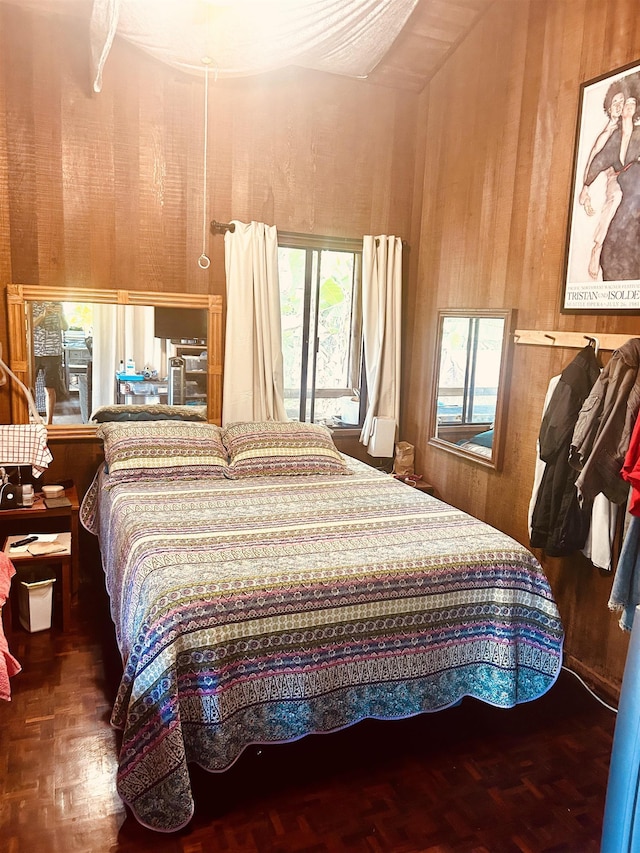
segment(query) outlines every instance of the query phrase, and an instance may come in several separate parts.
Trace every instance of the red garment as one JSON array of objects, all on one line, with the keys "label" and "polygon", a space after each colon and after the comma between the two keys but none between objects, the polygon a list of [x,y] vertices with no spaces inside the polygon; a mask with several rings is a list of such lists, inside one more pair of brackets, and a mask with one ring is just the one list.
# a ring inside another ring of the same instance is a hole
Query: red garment
[{"label": "red garment", "polygon": [[[21,665],[9,652],[8,645],[0,618],[0,699],[11,701],[11,690],[9,678],[21,671]],[[15,573],[15,568],[12,562],[4,553],[0,551],[0,608],[4,605],[8,597],[12,577]]]},{"label": "red garment", "polygon": [[621,475],[623,479],[631,484],[631,494],[629,504],[629,513],[635,516],[640,516],[640,417],[638,417],[635,423],[627,453],[621,471]]}]

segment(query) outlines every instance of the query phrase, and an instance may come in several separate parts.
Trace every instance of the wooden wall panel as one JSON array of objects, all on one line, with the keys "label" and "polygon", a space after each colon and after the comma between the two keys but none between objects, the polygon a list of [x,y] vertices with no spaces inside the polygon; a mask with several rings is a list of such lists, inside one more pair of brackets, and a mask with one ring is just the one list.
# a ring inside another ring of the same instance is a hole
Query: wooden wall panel
[{"label": "wooden wall panel", "polygon": [[[217,82],[210,77],[206,200],[203,199],[204,77],[180,73],[116,38],[105,68],[102,93],[94,94],[90,87],[88,20],[59,17],[4,3],[0,5],[0,288],[8,283],[225,294],[223,237],[209,234],[209,220],[263,220],[283,230],[350,237],[386,233],[418,239],[414,208],[415,163],[422,131],[417,132],[418,95],[335,76],[292,69],[258,77]],[[81,451],[57,441],[51,477],[73,475],[81,486],[87,485],[99,446],[88,443]],[[203,211],[211,266],[206,272],[196,264],[203,246]],[[0,292],[0,343],[7,344],[4,292]],[[0,422],[9,422],[8,395],[0,388]]]},{"label": "wooden wall panel", "polygon": [[[10,281],[11,261],[9,214],[10,207],[9,191],[8,146],[5,121],[0,121],[0,282]],[[0,423],[6,423],[10,416],[10,395],[0,386]],[[0,346],[6,359],[7,353],[7,313],[4,306],[0,312]],[[0,55],[0,116],[4,116],[7,112],[6,99],[6,75],[3,70],[2,58]]]},{"label": "wooden wall panel", "polygon": [[116,38],[106,66],[102,93],[91,93],[87,21],[44,15],[4,3],[0,8],[0,42],[8,185],[2,197],[8,214],[9,275],[14,281],[58,285],[129,288],[224,293],[223,239],[206,233],[206,249],[214,261],[207,272],[196,265],[202,249],[203,220],[261,219],[286,230],[358,237],[365,233],[396,233],[408,239],[411,228],[418,96],[336,76],[291,69],[260,77],[221,81],[210,78],[207,188],[203,199],[204,77],[180,73]]},{"label": "wooden wall panel", "polygon": [[[423,94],[421,108],[427,121],[419,270],[407,299],[415,312],[409,320],[403,382],[403,437],[417,445],[417,464],[443,498],[484,519],[528,544],[527,515],[534,473],[537,435],[548,381],[574,357],[576,350],[520,346],[514,348],[504,468],[499,474],[428,447],[428,398],[432,375],[436,311],[442,307],[516,307],[518,327],[618,333],[640,335],[640,320],[633,316],[562,315],[560,309],[567,219],[580,83],[640,58],[640,34],[635,0],[604,3],[593,0],[537,0],[517,3],[497,0]],[[604,689],[615,692],[620,686],[628,640],[607,605],[612,579],[581,558],[551,560],[540,554],[558,599],[566,629],[567,658]]]}]

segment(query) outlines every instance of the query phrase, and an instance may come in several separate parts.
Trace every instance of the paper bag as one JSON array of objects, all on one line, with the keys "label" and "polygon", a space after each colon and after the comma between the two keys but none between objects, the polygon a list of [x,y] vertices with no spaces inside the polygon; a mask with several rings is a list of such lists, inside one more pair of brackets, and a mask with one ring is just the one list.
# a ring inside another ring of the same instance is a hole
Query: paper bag
[{"label": "paper bag", "polygon": [[395,451],[393,473],[402,476],[414,473],[414,446],[407,442],[402,441],[395,444]]}]

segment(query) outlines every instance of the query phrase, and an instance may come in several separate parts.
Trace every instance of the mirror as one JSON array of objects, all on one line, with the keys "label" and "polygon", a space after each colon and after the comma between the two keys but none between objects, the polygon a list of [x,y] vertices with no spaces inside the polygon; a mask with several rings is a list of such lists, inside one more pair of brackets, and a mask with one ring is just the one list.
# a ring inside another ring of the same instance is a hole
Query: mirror
[{"label": "mirror", "polygon": [[[221,423],[222,345],[222,298],[210,295],[44,287],[12,284],[7,286],[10,364],[12,370],[32,391],[38,409],[45,421],[50,410],[53,414],[47,430],[56,437],[87,437],[95,433],[96,425],[88,423],[91,413],[101,406],[150,404],[189,405],[205,407],[207,421]],[[15,424],[29,421],[27,402],[18,387],[11,389],[12,416]]]},{"label": "mirror", "polygon": [[429,444],[495,469],[501,467],[502,457],[503,422],[506,403],[506,388],[512,326],[512,311],[467,310],[447,309],[438,312],[438,326],[429,438]]}]

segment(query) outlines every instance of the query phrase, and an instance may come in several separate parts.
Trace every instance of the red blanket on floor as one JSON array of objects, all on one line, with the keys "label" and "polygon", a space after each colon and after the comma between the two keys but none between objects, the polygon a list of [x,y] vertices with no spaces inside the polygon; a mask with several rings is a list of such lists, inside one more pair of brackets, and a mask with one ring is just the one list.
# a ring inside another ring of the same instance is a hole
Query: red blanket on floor
[{"label": "red blanket on floor", "polygon": [[[2,623],[0,618],[0,699],[10,701],[11,697],[10,677],[21,671],[21,664],[10,654]],[[0,552],[0,609],[7,600],[11,583],[11,579],[15,573],[15,568],[12,562],[5,554]]]}]

